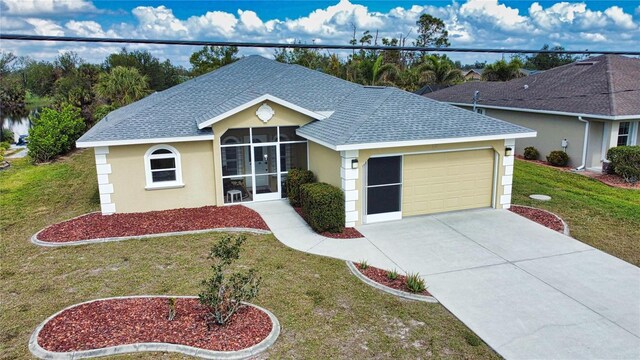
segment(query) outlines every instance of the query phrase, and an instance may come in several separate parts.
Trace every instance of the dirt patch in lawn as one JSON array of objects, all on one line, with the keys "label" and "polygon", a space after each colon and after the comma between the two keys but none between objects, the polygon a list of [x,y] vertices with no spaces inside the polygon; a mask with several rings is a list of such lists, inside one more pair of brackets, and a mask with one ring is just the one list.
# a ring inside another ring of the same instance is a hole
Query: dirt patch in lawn
[{"label": "dirt patch in lawn", "polygon": [[188,231],[222,228],[250,228],[264,230],[270,229],[257,212],[243,206],[242,205],[221,207],[209,206],[197,208],[179,209],[138,213],[128,213],[108,215],[93,213],[49,226],[38,234],[38,240],[52,242],[67,242],[101,238],[124,237],[173,232]]},{"label": "dirt patch in lawn", "polygon": [[426,289],[422,292],[418,293],[412,293],[406,285],[406,276],[398,274],[396,279],[392,280],[387,277],[388,271],[374,267],[368,265],[366,269],[362,269],[359,263],[354,264],[358,271],[364,275],[368,278],[382,285],[401,291],[409,293],[427,296],[432,296]]},{"label": "dirt patch in lawn", "polygon": [[272,321],[266,313],[252,306],[242,307],[225,326],[215,326],[209,331],[203,318],[207,310],[194,298],[176,298],[176,315],[172,321],[167,320],[168,310],[167,298],[148,297],[150,298],[130,298],[101,300],[77,306],[66,310],[45,324],[38,336],[38,344],[47,351],[66,352],[88,350],[137,343],[168,343],[185,345],[215,351],[235,351],[248,348],[264,340],[272,331]]},{"label": "dirt patch in lawn", "polygon": [[559,232],[564,234],[564,225],[562,221],[555,215],[545,210],[522,206],[512,205],[509,210],[517,214],[527,218],[544,226],[551,229]]},{"label": "dirt patch in lawn", "polygon": [[[326,237],[340,239],[344,239],[363,238],[364,236],[356,229],[352,227],[345,227],[342,232],[338,233],[333,233],[326,231],[318,234]],[[298,207],[293,207],[300,217],[304,219],[303,212],[302,214],[302,209]]]}]

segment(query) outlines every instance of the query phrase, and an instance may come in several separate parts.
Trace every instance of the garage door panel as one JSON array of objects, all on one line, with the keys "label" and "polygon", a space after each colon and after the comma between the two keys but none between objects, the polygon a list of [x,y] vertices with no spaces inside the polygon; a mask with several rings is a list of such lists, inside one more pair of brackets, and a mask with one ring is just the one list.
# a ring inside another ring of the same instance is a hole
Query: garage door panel
[{"label": "garage door panel", "polygon": [[475,150],[447,153],[412,155],[406,155],[404,159],[403,180],[403,215],[408,216],[491,206],[491,200],[493,184],[493,150]]}]

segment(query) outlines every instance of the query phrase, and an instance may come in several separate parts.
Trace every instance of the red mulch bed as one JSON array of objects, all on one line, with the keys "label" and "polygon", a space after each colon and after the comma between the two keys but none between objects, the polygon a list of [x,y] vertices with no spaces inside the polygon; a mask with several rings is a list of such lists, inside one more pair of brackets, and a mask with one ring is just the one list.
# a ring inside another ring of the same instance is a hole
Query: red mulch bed
[{"label": "red mulch bed", "polygon": [[269,230],[267,225],[257,212],[243,206],[238,205],[221,207],[209,206],[197,208],[179,209],[138,213],[123,213],[103,216],[99,213],[93,213],[49,226],[37,235],[39,240],[50,242],[67,242],[100,238],[121,237],[184,231],[200,230],[216,228],[233,227],[251,228],[265,230]]},{"label": "red mulch bed", "polygon": [[[326,231],[318,234],[326,237],[340,239],[346,239],[361,238],[365,237],[356,229],[351,227],[345,227],[342,232],[338,233],[333,233]],[[304,219],[301,207],[293,207],[300,217]]]},{"label": "red mulch bed", "polygon": [[555,166],[550,164],[546,161],[540,160],[530,160],[526,159],[521,155],[514,155],[517,159],[525,161],[530,162],[549,167],[562,170],[571,170],[574,168],[567,166]]},{"label": "red mulch bed", "polygon": [[538,223],[553,230],[564,233],[564,226],[561,220],[552,214],[544,210],[525,207],[516,205],[512,205],[509,209],[511,211]]},{"label": "red mulch bed", "polygon": [[[387,271],[376,267],[369,266],[364,271],[360,266],[360,264],[355,264],[356,268],[364,275],[368,278],[382,285],[398,290],[413,294],[415,294],[410,291],[405,284],[406,276],[399,274],[395,280],[390,280],[387,276]],[[425,289],[422,293],[417,293],[418,295],[431,296],[431,294]]]},{"label": "red mulch bed", "polygon": [[149,342],[154,344],[159,342],[178,344],[216,351],[235,351],[247,348],[261,342],[271,332],[272,324],[268,315],[259,309],[248,306],[239,310],[226,325],[212,328],[209,332],[203,317],[207,311],[200,305],[197,299],[185,298],[176,298],[176,315],[173,321],[167,320],[168,311],[167,298],[138,298],[103,300],[81,305],[65,311],[47,323],[39,334],[38,339],[39,345],[48,351],[65,352],[95,349],[128,344]]},{"label": "red mulch bed", "polygon": [[606,174],[589,171],[584,171],[582,172],[577,172],[577,173],[597,180],[605,184],[613,187],[631,189],[640,189],[640,182],[633,184],[626,182],[621,176],[613,174]]}]

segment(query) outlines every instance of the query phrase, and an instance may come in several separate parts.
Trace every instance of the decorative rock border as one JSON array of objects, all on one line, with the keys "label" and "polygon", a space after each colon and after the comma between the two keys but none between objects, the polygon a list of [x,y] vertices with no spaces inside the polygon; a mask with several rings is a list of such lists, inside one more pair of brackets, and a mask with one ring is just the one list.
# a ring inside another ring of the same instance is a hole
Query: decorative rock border
[{"label": "decorative rock border", "polygon": [[[48,227],[46,227],[31,236],[30,240],[33,244],[41,246],[50,247],[75,246],[80,245],[128,240],[133,239],[141,239],[158,237],[177,236],[182,235],[199,234],[215,232],[246,232],[260,235],[271,234],[271,231],[259,229],[234,227],[230,228],[217,228],[198,230],[183,231],[136,235],[120,237],[96,238],[92,239],[62,242],[51,242],[38,239],[38,235]],[[85,214],[66,220],[64,221],[69,221],[88,215],[100,212],[94,212]]]},{"label": "decorative rock border", "polygon": [[564,221],[561,217],[554,213],[546,210],[534,207],[517,204],[513,204],[512,206],[516,206],[526,208],[532,209],[548,213],[548,214],[552,215],[560,221],[563,225],[563,234],[567,236],[570,236],[570,232],[568,224]]},{"label": "decorative rock border", "polygon": [[363,282],[377,289],[390,294],[407,299],[418,301],[433,303],[438,303],[438,301],[435,297],[415,294],[410,293],[398,290],[392,288],[378,283],[370,279],[363,274],[358,270],[353,262],[349,261],[345,261],[346,264],[350,271]]},{"label": "decorative rock border", "polygon": [[140,295],[136,296],[126,296],[96,299],[69,306],[59,311],[45,320],[35,329],[30,338],[28,345],[29,349],[33,355],[41,359],[76,359],[89,358],[139,352],[175,352],[205,359],[245,359],[253,357],[271,347],[277,339],[281,330],[279,322],[273,313],[261,307],[248,303],[244,304],[254,307],[266,313],[269,317],[272,323],[272,329],[268,336],[259,343],[245,349],[237,351],[217,351],[202,349],[185,345],[166,343],[140,343],[121,345],[97,349],[69,352],[55,352],[49,351],[41,347],[37,342],[39,333],[48,322],[66,310],[85,304],[99,301],[120,299],[139,298],[197,298],[193,296],[146,295],[145,295]]}]

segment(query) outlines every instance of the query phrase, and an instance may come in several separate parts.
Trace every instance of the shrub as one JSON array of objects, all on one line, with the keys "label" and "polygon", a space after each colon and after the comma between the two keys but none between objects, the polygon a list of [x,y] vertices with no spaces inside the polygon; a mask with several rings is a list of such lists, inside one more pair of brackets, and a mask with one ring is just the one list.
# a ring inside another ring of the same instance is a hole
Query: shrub
[{"label": "shrub", "polygon": [[1,148],[0,149],[0,163],[1,165],[4,161],[5,149]]},{"label": "shrub", "polygon": [[7,129],[2,129],[1,133],[0,134],[0,141],[2,142],[15,143],[14,134],[11,130]]},{"label": "shrub", "polygon": [[297,207],[301,207],[300,188],[303,184],[312,183],[315,181],[315,177],[312,171],[295,168],[290,170],[289,170],[286,181],[285,185],[289,201],[292,206]]},{"label": "shrub", "polygon": [[3,150],[7,150],[10,149],[11,145],[9,142],[3,142],[5,141],[1,142],[0,143],[0,148],[5,149]]},{"label": "shrub", "polygon": [[85,126],[79,109],[71,105],[65,104],[59,111],[49,108],[43,109],[40,117],[30,130],[28,146],[29,156],[36,162],[48,161],[54,157],[65,153],[74,148],[75,142],[81,134]]},{"label": "shrub", "polygon": [[387,274],[387,278],[391,280],[396,280],[398,277],[398,273],[395,269],[391,271],[388,271]]},{"label": "shrub", "polygon": [[343,231],[345,223],[345,218],[344,195],[341,189],[326,183],[309,183],[301,186],[300,190],[300,194],[302,205],[302,212],[305,219],[314,231],[319,233],[327,231],[334,233],[338,233]]},{"label": "shrub", "polygon": [[365,260],[361,260],[358,265],[361,270],[367,270],[365,269],[369,268],[369,266],[368,262]]},{"label": "shrub", "polygon": [[552,151],[546,158],[548,163],[554,166],[565,166],[568,164],[569,158],[567,154],[563,151]]},{"label": "shrub", "polygon": [[405,284],[409,290],[410,291],[414,293],[419,293],[423,292],[426,288],[426,286],[424,280],[416,273],[409,273],[406,277]]},{"label": "shrub", "polygon": [[632,183],[640,181],[640,145],[634,146],[620,146],[609,149],[607,153],[607,157],[610,161],[610,167],[614,173],[623,177],[627,182]]},{"label": "shrub", "polygon": [[525,147],[523,157],[528,160],[537,160],[539,157],[539,152],[535,147],[529,146],[531,147]]},{"label": "shrub", "polygon": [[176,298],[171,297],[173,298],[167,298],[167,304],[169,308],[168,315],[167,319],[170,321],[173,321],[175,317],[176,313]]},{"label": "shrub", "polygon": [[226,235],[213,246],[210,252],[209,259],[213,259],[212,276],[202,282],[204,289],[199,295],[199,301],[207,310],[206,320],[208,329],[215,325],[223,325],[243,306],[243,302],[249,301],[257,296],[260,287],[261,279],[256,273],[254,269],[249,269],[244,272],[237,271],[233,272],[229,269],[232,263],[239,259],[242,245],[247,238],[243,235]]}]

